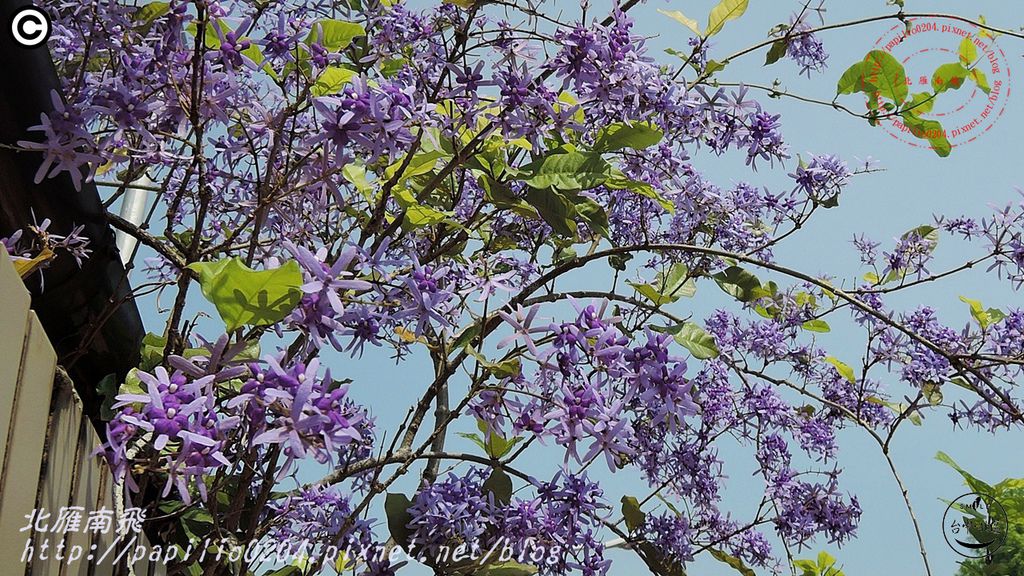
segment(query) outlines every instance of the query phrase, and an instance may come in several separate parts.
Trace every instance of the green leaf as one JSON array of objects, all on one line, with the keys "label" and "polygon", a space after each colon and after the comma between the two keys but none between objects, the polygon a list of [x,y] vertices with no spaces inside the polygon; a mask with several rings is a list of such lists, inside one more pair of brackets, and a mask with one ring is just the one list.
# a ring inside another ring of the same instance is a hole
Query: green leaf
[{"label": "green leaf", "polygon": [[710,37],[720,32],[726,22],[741,17],[749,5],[747,0],[721,0],[712,10],[709,16],[705,37]]},{"label": "green leaf", "polygon": [[399,170],[405,166],[397,181],[403,182],[411,178],[431,172],[437,164],[438,159],[446,156],[445,152],[434,150],[417,154],[416,153],[406,166],[405,161],[408,156],[404,156],[387,167],[384,172],[384,179],[390,179],[396,176]]},{"label": "green leaf", "polygon": [[786,53],[788,48],[788,38],[783,37],[773,42],[766,56],[765,65],[766,66],[773,64],[783,57]]},{"label": "green leaf", "polygon": [[492,434],[486,450],[489,456],[496,459],[501,458],[510,453],[515,446],[524,441],[524,437],[518,436],[508,439],[496,434]]},{"label": "green leaf", "polygon": [[978,68],[973,68],[970,73],[970,76],[977,86],[981,90],[986,94],[990,94],[991,87],[984,72]]},{"label": "green leaf", "polygon": [[630,533],[637,531],[644,523],[646,515],[641,511],[639,502],[636,497],[630,496],[623,496],[621,499],[621,510],[627,527]]},{"label": "green leaf", "polygon": [[583,196],[576,197],[575,210],[579,217],[588,224],[590,229],[601,237],[608,238],[610,237],[609,225],[607,213],[603,207],[593,199]]},{"label": "green leaf", "polygon": [[657,9],[658,12],[673,19],[687,27],[694,32],[699,37],[701,33],[698,22],[694,19],[688,17],[680,11],[676,10],[671,10]]},{"label": "green leaf", "polygon": [[904,124],[909,130],[912,135],[918,138],[927,140],[936,154],[942,157],[947,157],[951,153],[952,147],[941,124],[937,121],[921,119],[911,112],[907,111],[900,114]]},{"label": "green leaf", "polygon": [[482,327],[480,323],[474,323],[462,330],[450,346],[451,351],[459,352],[467,345],[472,344],[472,340],[476,338],[481,333]]},{"label": "green leaf", "polygon": [[537,210],[524,200],[516,196],[514,192],[505,184],[495,180],[487,174],[483,174],[477,179],[484,191],[484,195],[485,199],[499,209],[506,209],[511,210],[524,218],[533,219],[541,218]]},{"label": "green leaf", "polygon": [[312,96],[317,97],[337,93],[356,75],[355,71],[340,66],[332,65],[323,70],[310,90]]},{"label": "green leaf", "polygon": [[466,352],[475,358],[480,364],[480,365],[488,370],[495,376],[499,378],[508,378],[518,376],[521,371],[521,360],[517,357],[510,358],[499,362],[492,362],[472,347],[467,345],[465,348]]},{"label": "green leaf", "polygon": [[822,576],[843,576],[843,573],[834,567],[837,562],[835,558],[825,551],[820,551],[817,560],[817,564],[819,573]]},{"label": "green leaf", "polygon": [[659,273],[656,284],[662,287],[662,293],[675,298],[684,297],[690,298],[696,294],[697,287],[694,279],[689,277],[689,271],[686,265],[681,263],[674,263],[670,267],[667,273],[663,276]]},{"label": "green leaf", "polygon": [[[981,302],[978,300],[971,299],[964,296],[959,296],[961,301],[969,305],[972,317],[977,321],[979,325],[983,330],[994,322],[989,310],[985,310]],[[994,309],[989,309],[999,314],[1003,314],[1001,311]]]},{"label": "green leaf", "polygon": [[871,64],[862,60],[857,62],[848,68],[842,75],[837,84],[837,94],[852,94],[858,92],[862,92],[869,95],[876,93],[879,89],[867,78],[871,72]]},{"label": "green leaf", "polygon": [[131,368],[125,378],[125,382],[119,387],[119,393],[142,394],[146,393],[146,390],[141,380],[138,375],[141,370],[138,368]]},{"label": "green leaf", "polygon": [[406,208],[405,221],[410,224],[413,228],[417,228],[437,224],[451,216],[450,212],[443,212],[427,206],[417,204]]},{"label": "green leaf", "polygon": [[380,66],[379,70],[382,75],[387,78],[393,77],[401,71],[407,65],[408,61],[404,58],[393,58],[385,60]]},{"label": "green leaf", "polygon": [[635,289],[639,293],[657,306],[658,306],[675,301],[675,298],[665,297],[654,285],[647,283],[635,283],[631,281],[626,282]]},{"label": "green leaf", "polygon": [[793,560],[793,566],[802,571],[800,576],[818,576],[817,566],[814,560],[802,559]]},{"label": "green leaf", "polygon": [[946,464],[955,470],[964,478],[967,485],[972,491],[981,494],[994,495],[995,491],[991,486],[970,474],[956,463],[952,458],[942,451],[936,453],[935,459]]},{"label": "green leaf", "polygon": [[715,73],[724,69],[728,63],[728,61],[721,62],[714,60],[708,60],[705,67],[704,75],[709,78]]},{"label": "green leaf", "polygon": [[495,502],[504,505],[510,504],[513,488],[512,480],[504,470],[499,467],[494,469],[482,486],[484,493],[490,493],[494,495]]},{"label": "green leaf", "polygon": [[409,541],[410,531],[407,525],[412,519],[412,515],[407,511],[412,502],[408,497],[403,494],[397,493],[387,493],[384,506],[387,519],[387,524],[391,535],[394,540],[403,546],[407,546]]},{"label": "green leaf", "polygon": [[[488,435],[488,424],[482,420],[477,419],[477,428],[486,440],[475,441],[485,452],[491,459],[499,459],[510,453],[515,446],[525,439],[519,436],[509,439],[504,437],[499,434],[492,432]],[[468,435],[464,433],[459,434],[472,440],[474,435]],[[519,359],[514,359],[517,363]]]},{"label": "green leaf", "polygon": [[[230,29],[228,25],[221,19],[215,19],[206,23],[204,30],[204,43],[206,47],[216,50],[220,48],[221,44],[220,37],[217,32],[218,27],[222,34],[226,34]],[[186,25],[186,30],[194,36],[198,36],[198,24],[194,21]]]},{"label": "green leaf", "polygon": [[696,292],[696,283],[693,279],[688,277],[688,268],[679,262],[671,266],[666,274],[659,273],[653,283],[638,283],[626,281],[643,296],[658,306],[674,302],[683,297],[692,297]]},{"label": "green leaf", "polygon": [[166,348],[166,338],[160,336],[152,333],[147,333],[143,338],[141,345],[139,368],[144,371],[149,372],[162,362],[164,349]]},{"label": "green leaf", "polygon": [[1004,312],[999,309],[993,308],[989,308],[985,311],[990,320],[990,324],[994,324],[1006,318],[1007,316]]},{"label": "green leaf", "polygon": [[695,358],[702,359],[710,359],[718,356],[719,352],[714,338],[701,327],[695,323],[691,322],[687,322],[682,325],[680,330],[673,335],[676,342],[685,347]]},{"label": "green leaf", "polygon": [[355,186],[357,191],[366,199],[371,202],[374,198],[374,186],[368,181],[366,167],[355,162],[348,162],[342,169],[342,175],[347,181]]},{"label": "green leaf", "polygon": [[568,152],[548,155],[537,162],[532,163],[529,167],[534,171],[532,176],[525,181],[529,186],[539,189],[545,189],[552,188],[563,191],[573,191],[589,189],[604,183],[609,177],[611,172],[611,166],[597,153]]},{"label": "green leaf", "polygon": [[761,287],[760,281],[751,273],[737,266],[732,266],[712,276],[721,289],[741,302],[748,302],[756,298],[755,290]]},{"label": "green leaf", "polygon": [[198,274],[203,295],[215,306],[229,332],[244,325],[257,326],[267,326],[278,322],[288,315],[301,300],[303,277],[297,262],[291,260],[273,270],[255,271],[244,264],[239,257],[212,262],[200,262],[191,264],[187,267]]},{"label": "green leaf", "polygon": [[942,93],[950,89],[960,89],[964,84],[969,72],[960,62],[956,63],[943,64],[936,69],[932,76],[931,83],[933,91],[937,94]]},{"label": "green leaf", "polygon": [[834,357],[829,356],[825,358],[825,361],[834,366],[839,374],[851,382],[856,382],[856,377],[853,368]]},{"label": "green leaf", "polygon": [[963,66],[968,67],[972,65],[978,58],[978,53],[975,45],[972,40],[973,36],[968,36],[963,39],[959,45],[958,52],[960,62]]},{"label": "green leaf", "polygon": [[629,179],[624,176],[613,171],[613,176],[604,183],[606,187],[619,190],[625,189],[634,192],[639,195],[656,201],[664,210],[670,214],[675,214],[675,205],[663,196],[651,185],[647,183]]},{"label": "green leaf", "polygon": [[169,13],[170,9],[169,2],[159,1],[148,3],[138,7],[133,15],[133,19],[141,24],[146,30],[158,19]]},{"label": "green leaf", "polygon": [[802,328],[808,331],[822,333],[826,333],[830,332],[830,325],[825,321],[820,319],[808,320],[802,324]]},{"label": "green leaf", "polygon": [[817,560],[803,559],[793,560],[793,566],[801,571],[800,576],[844,576],[843,572],[835,567],[836,563],[836,559],[826,552],[823,551],[818,554]]},{"label": "green leaf", "polygon": [[366,35],[364,27],[357,23],[343,21],[331,19],[323,19],[315,22],[305,41],[306,45],[318,42],[330,52],[337,52],[349,46],[354,39]]},{"label": "green leaf", "polygon": [[939,383],[931,382],[925,382],[922,386],[922,393],[924,398],[933,406],[941,404],[943,400],[943,395],[941,391],[941,386]]},{"label": "green leaf", "polygon": [[907,112],[911,112],[917,115],[926,114],[932,110],[934,105],[935,95],[927,92],[920,93],[912,94],[910,101],[905,106],[903,111]]},{"label": "green leaf", "polygon": [[478,419],[476,424],[481,434],[459,432],[458,435],[471,441],[483,450],[486,455],[495,460],[499,459],[511,452],[514,447],[525,439],[519,436],[508,439],[492,431],[489,435],[487,423]]},{"label": "green leaf", "polygon": [[871,50],[864,59],[868,66],[866,77],[869,83],[877,87],[881,95],[890,99],[897,104],[903,103],[907,98],[909,92],[906,83],[906,73],[904,68],[898,60],[890,54],[881,50]]},{"label": "green leaf", "polygon": [[525,199],[528,204],[537,210],[541,217],[552,229],[557,234],[564,237],[571,237],[575,235],[577,227],[574,219],[575,209],[571,201],[562,194],[554,190],[546,190],[531,188],[526,191]]},{"label": "green leaf", "polygon": [[951,383],[972,392],[977,392],[974,387],[969,384],[966,380],[960,377],[955,377],[950,379]]},{"label": "green leaf", "polygon": [[914,228],[901,235],[901,239],[907,239],[913,236],[920,238],[928,242],[931,246],[930,251],[933,251],[937,245],[940,237],[939,231],[936,227],[928,225],[923,225]]},{"label": "green leaf", "polygon": [[[140,350],[140,357],[139,368],[144,371],[149,372],[163,361],[163,355],[167,342],[166,338],[153,333],[147,333],[143,338]],[[200,348],[186,348],[182,354],[185,358],[189,358],[199,355],[208,353],[206,349]]]},{"label": "green leaf", "polygon": [[756,576],[755,572],[744,564],[742,560],[723,551],[714,548],[710,548],[709,551],[714,558],[728,565],[744,576]]},{"label": "green leaf", "polygon": [[523,564],[513,561],[505,561],[481,566],[473,571],[474,576],[531,576],[537,573],[538,568],[534,566]]},{"label": "green leaf", "polygon": [[457,435],[471,441],[478,446],[482,450],[487,451],[487,447],[483,439],[479,434],[473,433],[457,432]]},{"label": "green leaf", "polygon": [[102,399],[102,403],[100,407],[100,419],[104,421],[109,421],[113,419],[115,414],[112,408],[113,404],[116,403],[116,397],[119,393],[119,386],[117,376],[114,372],[103,377],[96,386],[98,392]]},{"label": "green leaf", "polygon": [[601,129],[594,144],[594,151],[602,153],[611,152],[627,148],[641,150],[659,143],[664,135],[662,131],[649,123],[642,122],[630,123],[613,123]]}]

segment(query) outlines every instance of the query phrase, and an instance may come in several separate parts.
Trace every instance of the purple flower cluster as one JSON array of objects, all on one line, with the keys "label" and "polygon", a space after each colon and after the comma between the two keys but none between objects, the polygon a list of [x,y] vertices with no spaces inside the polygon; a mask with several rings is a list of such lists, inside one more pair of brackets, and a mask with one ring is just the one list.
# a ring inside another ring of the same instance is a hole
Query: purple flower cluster
[{"label": "purple flower cluster", "polygon": [[783,470],[774,480],[767,493],[773,498],[780,510],[774,524],[778,534],[789,542],[799,545],[805,544],[816,534],[820,532],[826,535],[830,543],[842,543],[855,535],[861,513],[861,509],[856,497],[851,496],[848,501],[839,493],[834,474],[829,474],[825,483],[814,483],[801,480],[793,470]]},{"label": "purple flower cluster", "polygon": [[466,543],[485,551],[496,543],[510,545],[515,558],[524,558],[538,567],[540,575],[565,574],[574,570],[588,575],[605,574],[609,564],[603,555],[603,547],[597,532],[607,513],[608,506],[603,499],[603,491],[585,476],[559,473],[550,481],[534,481],[534,497],[515,496],[507,503],[499,500],[484,486],[489,474],[484,469],[472,468],[460,475],[452,474],[420,489],[407,510],[409,517],[410,540],[424,556],[437,558],[443,547]]},{"label": "purple flower cluster", "polygon": [[164,464],[166,472],[165,496],[174,486],[186,503],[193,498],[193,487],[205,501],[207,488],[204,479],[212,470],[233,465],[230,459],[238,450],[279,448],[286,461],[279,469],[280,476],[290,472],[292,461],[309,457],[323,463],[344,464],[366,456],[373,439],[373,425],[365,411],[346,398],[347,386],[335,384],[328,374],[320,378],[316,359],[307,366],[299,363],[282,366],[275,357],[267,356],[263,363],[244,364],[237,357],[240,346],[228,348],[226,337],[208,348],[208,354],[187,358],[172,356],[173,372],[158,365],[153,372],[135,371],[141,391],[118,394],[115,417],[108,425],[106,452],[118,475],[134,486],[129,467],[139,448],[150,446]]},{"label": "purple flower cluster", "polygon": [[[26,262],[37,261],[39,267],[45,269],[53,258],[63,253],[73,258],[80,268],[83,261],[89,257],[91,251],[88,247],[90,240],[82,234],[85,226],[76,226],[68,234],[57,234],[48,230],[52,222],[48,219],[44,219],[42,223],[32,225],[24,229],[15,231],[11,236],[0,239],[12,262]],[[41,276],[41,287],[44,282]]]},{"label": "purple flower cluster", "polygon": [[130,440],[141,433],[157,452],[167,467],[168,473],[163,493],[167,495],[175,487],[187,504],[192,498],[190,481],[194,481],[202,499],[206,499],[206,486],[203,477],[209,470],[232,464],[224,453],[230,432],[238,425],[238,417],[225,416],[214,409],[214,398],[211,389],[218,377],[211,375],[193,378],[177,370],[171,373],[162,367],[157,367],[154,373],[137,372],[144,393],[119,394],[113,408],[122,408],[109,426],[110,449],[108,454],[116,470],[131,482],[131,477],[126,467]]},{"label": "purple flower cluster", "polygon": [[845,162],[832,155],[813,155],[810,161],[805,164],[801,162],[795,173],[790,175],[807,195],[818,200],[829,200],[837,198],[843,187],[851,176]]},{"label": "purple flower cluster", "polygon": [[805,18],[794,16],[787,32],[789,36],[786,48],[786,55],[801,67],[801,73],[810,77],[812,71],[822,73],[827,66],[828,55],[821,40],[811,31],[812,27],[807,23]]},{"label": "purple flower cluster", "polygon": [[283,367],[275,358],[267,356],[264,361],[268,367],[252,366],[253,376],[241,386],[240,393],[227,403],[228,408],[244,415],[252,446],[278,445],[287,461],[281,469],[282,474],[288,471],[293,460],[311,457],[319,462],[335,464],[351,460],[354,456],[363,456],[367,445],[372,441],[372,422],[362,409],[347,398],[347,385],[334,383],[329,372],[323,377],[318,376],[319,362],[315,359],[307,365],[298,362]]}]

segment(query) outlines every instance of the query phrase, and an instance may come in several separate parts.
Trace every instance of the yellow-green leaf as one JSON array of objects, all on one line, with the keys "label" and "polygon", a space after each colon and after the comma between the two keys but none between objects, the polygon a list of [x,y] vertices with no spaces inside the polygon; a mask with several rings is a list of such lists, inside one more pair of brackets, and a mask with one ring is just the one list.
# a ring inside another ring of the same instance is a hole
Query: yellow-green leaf
[{"label": "yellow-green leaf", "polygon": [[825,361],[835,367],[839,374],[851,382],[855,382],[856,379],[854,371],[852,367],[834,357],[829,356],[825,358]]},{"label": "yellow-green leaf", "polygon": [[864,60],[869,68],[865,69],[867,82],[877,87],[882,96],[889,98],[896,104],[902,104],[907,98],[909,92],[906,82],[907,76],[903,66],[893,55],[881,50],[872,50],[866,55]]},{"label": "yellow-green leaf", "polygon": [[281,320],[301,301],[303,278],[298,263],[292,259],[276,269],[259,271],[253,270],[236,257],[215,262],[200,262],[191,264],[187,267],[198,274],[203,295],[215,306],[228,331],[232,331],[244,325],[257,326],[269,326]]},{"label": "yellow-green leaf", "polygon": [[962,40],[959,46],[958,51],[960,62],[965,66],[970,66],[977,60],[978,56],[977,50],[972,40],[973,36],[968,36]]},{"label": "yellow-green leaf", "polygon": [[331,19],[321,19],[314,23],[312,29],[305,39],[306,44],[318,43],[331,52],[337,52],[349,46],[354,39],[361,36],[365,36],[365,30],[361,24]]},{"label": "yellow-green leaf", "polygon": [[676,10],[670,10],[658,9],[658,12],[673,19],[687,27],[700,37],[701,33],[698,22],[694,19],[688,17],[680,11]]},{"label": "yellow-green leaf", "polygon": [[826,333],[830,332],[830,327],[826,321],[820,319],[808,320],[802,324],[802,328],[808,331],[822,333]]},{"label": "yellow-green leaf", "polygon": [[707,28],[705,34],[706,38],[719,33],[726,22],[741,17],[748,7],[748,0],[721,0],[712,10],[709,16]]},{"label": "yellow-green leaf", "polygon": [[950,63],[939,66],[932,75],[931,84],[935,93],[938,94],[950,89],[959,89],[964,84],[969,72],[960,62],[955,63]]},{"label": "yellow-green leaf", "polygon": [[878,89],[873,82],[868,79],[873,72],[871,64],[863,60],[855,63],[848,68],[842,75],[837,84],[837,94],[852,94],[856,92],[863,92],[867,94],[872,94],[877,93]]},{"label": "yellow-green leaf", "polygon": [[318,97],[336,93],[340,91],[344,85],[350,82],[352,78],[356,75],[355,71],[338,66],[332,65],[323,70],[310,90],[313,97]]},{"label": "yellow-green leaf", "polygon": [[686,348],[695,358],[702,359],[709,359],[717,357],[720,352],[713,337],[698,325],[692,322],[686,322],[678,332],[674,334],[674,338],[678,343]]},{"label": "yellow-green leaf", "polygon": [[981,90],[986,94],[990,94],[991,87],[985,74],[979,68],[975,68],[970,71],[970,76],[977,86]]}]

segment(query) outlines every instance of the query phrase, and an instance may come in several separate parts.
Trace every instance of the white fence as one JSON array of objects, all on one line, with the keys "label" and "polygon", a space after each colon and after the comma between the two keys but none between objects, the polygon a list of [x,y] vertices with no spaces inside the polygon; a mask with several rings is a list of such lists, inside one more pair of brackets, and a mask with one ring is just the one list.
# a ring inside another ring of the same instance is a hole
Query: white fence
[{"label": "white fence", "polygon": [[[114,560],[130,537],[115,544],[117,521],[106,532],[86,525],[90,511],[114,510],[112,477],[102,457],[93,455],[100,442],[91,423],[83,414],[81,402],[67,379],[56,378],[57,357],[30,304],[30,296],[0,244],[0,573],[39,576],[104,576],[129,573],[123,565],[116,569]],[[158,576],[165,571],[159,564],[140,559],[132,569],[137,576]],[[62,509],[82,519],[77,531],[56,525]],[[152,550],[142,534],[122,558],[131,558],[137,545]],[[45,530],[29,529],[32,524]]]}]

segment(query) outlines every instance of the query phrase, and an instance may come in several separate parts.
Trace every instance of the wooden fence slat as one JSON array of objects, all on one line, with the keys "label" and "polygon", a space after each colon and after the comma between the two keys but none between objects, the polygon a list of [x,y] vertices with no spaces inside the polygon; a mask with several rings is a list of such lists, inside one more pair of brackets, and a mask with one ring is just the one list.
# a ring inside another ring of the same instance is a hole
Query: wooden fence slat
[{"label": "wooden fence slat", "polygon": [[[91,455],[99,443],[91,424],[83,418],[83,423],[79,431],[78,440],[78,452],[76,462],[77,476],[75,480],[75,490],[73,498],[77,505],[83,506],[87,512],[101,510],[113,510],[112,500],[109,494],[110,489],[109,472],[98,456]],[[71,544],[85,547],[94,555],[95,561],[85,562],[73,567],[69,574],[101,576],[109,576],[112,572],[112,559],[116,556],[116,551],[106,557],[102,563],[98,563],[99,558],[105,554],[113,540],[112,534],[117,528],[115,520],[107,535],[80,532],[73,534],[70,540]],[[90,571],[91,564],[96,564],[95,568]],[[97,548],[90,548],[95,544]]]},{"label": "wooden fence slat", "polygon": [[[97,509],[114,510],[114,479],[109,475],[104,477],[100,487]],[[117,529],[117,524],[116,522],[109,532],[98,533],[93,535],[92,540],[100,554],[104,553],[113,544]],[[113,564],[109,561],[96,566],[91,575],[87,576],[110,576],[115,573]],[[86,576],[84,572],[81,576]]]},{"label": "wooden fence slat", "polygon": [[[75,471],[74,466],[78,445],[79,431],[83,419],[82,410],[71,387],[66,385],[60,386],[55,385],[53,401],[51,407],[50,423],[47,432],[43,476],[36,508],[56,513],[62,508],[76,505],[72,497],[73,480]],[[67,562],[61,562],[51,556],[47,561],[36,560],[32,567],[32,576],[60,576],[68,572]],[[52,542],[59,541],[65,545],[65,556],[72,554],[68,541],[71,534],[63,535],[41,533],[34,535],[38,547],[42,540],[48,539]],[[85,528],[87,515],[82,514],[81,519],[81,529]]]},{"label": "wooden fence slat", "polygon": [[56,356],[34,312],[29,312],[24,349],[21,358],[21,369],[15,393],[11,430],[8,436],[3,477],[0,481],[0,558],[21,558],[30,534],[19,530],[27,524],[26,516],[31,515],[35,506],[43,447],[45,437],[56,362]]},{"label": "wooden fence slat", "polygon": [[4,246],[0,243],[0,323],[4,326],[3,335],[0,339],[0,359],[8,359],[0,364],[0,478],[3,474],[6,451],[7,439],[10,428],[16,384],[21,363],[10,360],[22,358],[24,335],[30,302],[30,296],[13,266],[8,265],[8,255]]}]

